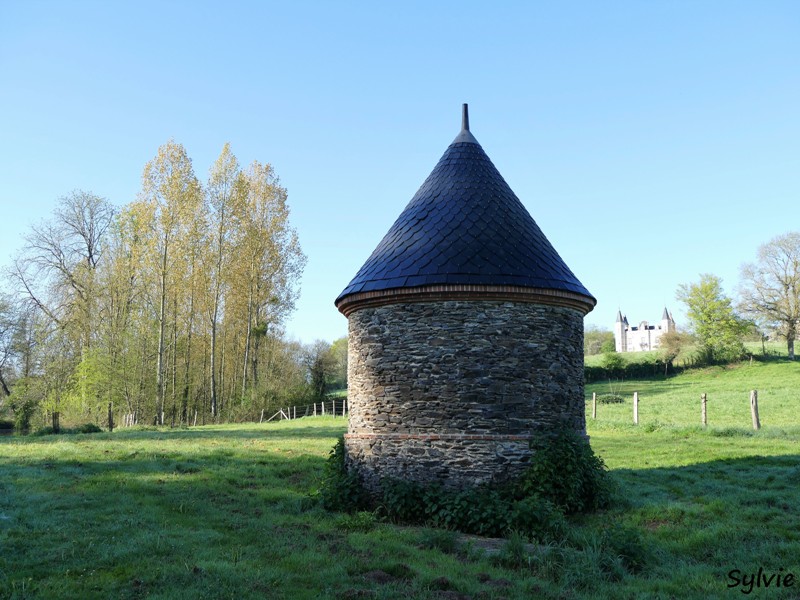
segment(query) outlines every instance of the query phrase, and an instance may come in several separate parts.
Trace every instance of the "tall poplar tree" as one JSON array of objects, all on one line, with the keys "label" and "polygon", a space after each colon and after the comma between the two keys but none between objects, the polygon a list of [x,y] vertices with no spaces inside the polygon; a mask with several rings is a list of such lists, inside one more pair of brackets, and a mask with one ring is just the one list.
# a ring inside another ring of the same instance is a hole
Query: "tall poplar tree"
[{"label": "tall poplar tree", "polygon": [[224,295],[227,290],[227,272],[230,266],[233,234],[238,225],[246,192],[246,183],[235,157],[226,142],[219,157],[211,167],[206,192],[208,203],[210,225],[208,245],[210,264],[208,271],[210,300],[208,306],[208,312],[211,340],[210,345],[211,411],[213,416],[218,415],[218,380],[217,376],[218,328],[224,307]]},{"label": "tall poplar tree", "polygon": [[177,248],[182,229],[197,210],[197,205],[202,202],[202,189],[194,173],[191,160],[182,145],[171,140],[159,148],[156,157],[145,165],[143,176],[143,186],[140,198],[149,204],[152,216],[151,257],[155,261],[158,330],[157,343],[156,388],[157,421],[164,424],[166,326],[168,317],[167,304],[174,278],[174,266],[180,255]]}]

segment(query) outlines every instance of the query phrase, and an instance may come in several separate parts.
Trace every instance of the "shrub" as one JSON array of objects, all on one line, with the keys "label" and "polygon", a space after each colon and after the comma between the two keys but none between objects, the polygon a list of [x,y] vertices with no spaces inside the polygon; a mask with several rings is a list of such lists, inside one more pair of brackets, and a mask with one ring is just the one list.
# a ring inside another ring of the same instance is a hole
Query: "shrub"
[{"label": "shrub", "polygon": [[10,430],[14,429],[14,422],[10,420],[0,420],[0,430]]},{"label": "shrub", "polygon": [[62,427],[57,431],[51,426],[44,427],[36,430],[35,435],[39,436],[63,434],[67,435],[78,434],[84,434],[101,433],[104,431],[100,427],[93,423],[85,423],[73,428],[66,428]]},{"label": "shrub", "polygon": [[609,506],[612,489],[603,461],[593,453],[588,441],[573,431],[565,430],[535,446],[530,466],[519,480],[498,488],[481,486],[460,490],[451,490],[437,484],[428,484],[392,478],[381,479],[379,498],[369,498],[356,471],[347,472],[343,438],[334,446],[326,463],[321,486],[317,494],[324,508],[342,512],[375,509],[375,514],[391,522],[417,525],[421,524],[485,536],[504,536],[515,530],[530,539],[547,541],[563,539],[567,531],[565,515],[591,511]]},{"label": "shrub", "polygon": [[[33,435],[38,436],[53,435],[58,433],[51,426],[47,426],[36,430]],[[59,433],[67,433],[67,431],[62,429]]]},{"label": "shrub", "polygon": [[624,403],[624,398],[620,394],[612,393],[602,394],[596,396],[598,402],[602,404],[607,404]]},{"label": "shrub", "polygon": [[74,432],[77,433],[89,434],[92,433],[102,433],[103,431],[100,427],[93,423],[86,423],[78,426],[74,428]]},{"label": "shrub", "polygon": [[347,470],[344,442],[343,436],[340,436],[336,444],[332,449],[326,462],[320,487],[317,493],[324,508],[328,510],[340,512],[353,512],[367,509],[369,505],[369,499],[358,474],[355,470]]},{"label": "shrub", "polygon": [[551,502],[538,496],[530,496],[515,502],[512,506],[513,515],[512,520],[512,526],[515,530],[526,533],[530,536],[544,542],[562,539],[567,532],[567,524],[562,511]]},{"label": "shrub", "polygon": [[518,494],[522,497],[539,496],[555,504],[567,514],[590,512],[610,505],[612,487],[604,462],[595,455],[587,440],[574,431],[563,429],[550,438],[545,440],[532,442],[533,453],[530,465],[518,483]]},{"label": "shrub", "polygon": [[35,413],[37,408],[37,402],[32,399],[26,398],[14,407],[14,429],[20,433],[26,433],[30,430],[31,424],[31,420]]},{"label": "shrub", "polygon": [[509,499],[505,497],[498,491],[483,486],[457,491],[442,490],[436,491],[433,486],[422,496],[428,518],[427,522],[431,525],[478,535],[493,536],[505,534],[512,526],[512,513]]},{"label": "shrub", "polygon": [[381,502],[379,509],[382,515],[391,521],[400,523],[413,524],[420,524],[425,521],[428,513],[426,500],[431,496],[435,497],[441,493],[441,488],[437,486],[431,486],[426,490],[420,483],[392,478],[386,478],[381,481]]}]

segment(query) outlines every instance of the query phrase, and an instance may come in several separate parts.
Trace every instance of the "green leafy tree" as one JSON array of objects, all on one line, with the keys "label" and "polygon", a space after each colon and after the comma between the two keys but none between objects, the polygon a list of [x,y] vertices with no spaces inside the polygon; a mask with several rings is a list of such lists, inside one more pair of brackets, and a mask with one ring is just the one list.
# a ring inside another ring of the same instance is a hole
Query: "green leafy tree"
[{"label": "green leafy tree", "polygon": [[688,334],[676,331],[670,331],[663,334],[659,340],[659,351],[665,367],[665,375],[671,365],[672,367],[673,362],[684,349],[693,343],[692,337]]},{"label": "green leafy tree", "polygon": [[312,396],[315,401],[324,399],[329,387],[329,383],[334,367],[332,359],[331,348],[331,344],[323,340],[318,340],[305,347],[304,358],[308,371],[308,380],[312,389]]},{"label": "green leafy tree", "polygon": [[330,361],[332,368],[331,376],[329,381],[331,389],[343,389],[347,387],[348,345],[348,337],[343,337],[333,341],[329,350],[330,356]]},{"label": "green leafy tree", "polygon": [[625,367],[625,359],[619,353],[612,351],[610,352],[605,352],[602,357],[601,362],[601,367],[606,370],[609,376],[619,375]]},{"label": "green leafy tree", "polygon": [[699,282],[680,285],[675,297],[685,304],[690,327],[697,337],[700,344],[700,359],[710,363],[740,359],[745,353],[742,338],[748,329],[749,323],[739,316],[734,310],[731,299],[724,294],[720,278],[710,274],[701,274]]},{"label": "green leafy tree", "polygon": [[615,345],[614,334],[610,331],[602,329],[595,325],[590,325],[585,329],[584,336],[584,355],[594,355],[602,353],[615,351]]},{"label": "green leafy tree", "polygon": [[759,247],[756,262],[743,264],[741,269],[740,302],[740,309],[747,315],[786,339],[789,358],[795,359],[794,344],[800,324],[800,232],[791,232],[775,238]]}]

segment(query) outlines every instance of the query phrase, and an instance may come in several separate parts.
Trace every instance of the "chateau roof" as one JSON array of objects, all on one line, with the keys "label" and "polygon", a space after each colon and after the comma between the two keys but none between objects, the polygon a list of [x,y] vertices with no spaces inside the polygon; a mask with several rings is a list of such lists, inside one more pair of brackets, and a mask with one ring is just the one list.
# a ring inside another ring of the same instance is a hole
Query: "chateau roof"
[{"label": "chateau roof", "polygon": [[337,298],[336,305],[343,313],[345,305],[365,297],[392,290],[403,291],[406,297],[413,295],[415,289],[424,290],[436,285],[437,292],[467,286],[516,288],[531,288],[557,292],[552,295],[572,298],[572,303],[588,312],[597,302],[566,265],[498,171],[470,131],[467,108],[464,104],[462,129],[428,177],[353,279]]},{"label": "chateau roof", "polygon": [[670,316],[668,312],[666,306],[663,311],[662,320],[670,320],[671,317]]}]

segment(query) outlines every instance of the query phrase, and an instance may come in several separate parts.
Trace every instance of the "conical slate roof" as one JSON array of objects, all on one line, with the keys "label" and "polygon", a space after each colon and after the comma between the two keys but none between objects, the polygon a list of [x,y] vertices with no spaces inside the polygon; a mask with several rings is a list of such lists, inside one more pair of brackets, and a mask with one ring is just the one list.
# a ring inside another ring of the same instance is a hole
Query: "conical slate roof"
[{"label": "conical slate roof", "polygon": [[467,109],[465,104],[462,131],[448,148],[436,166],[357,274],[335,301],[341,311],[344,305],[354,300],[351,296],[365,297],[396,290],[409,294],[412,288],[428,289],[432,286],[468,289],[464,286],[530,288],[560,292],[574,299],[588,312],[597,302],[566,265],[498,171],[469,130]]}]

